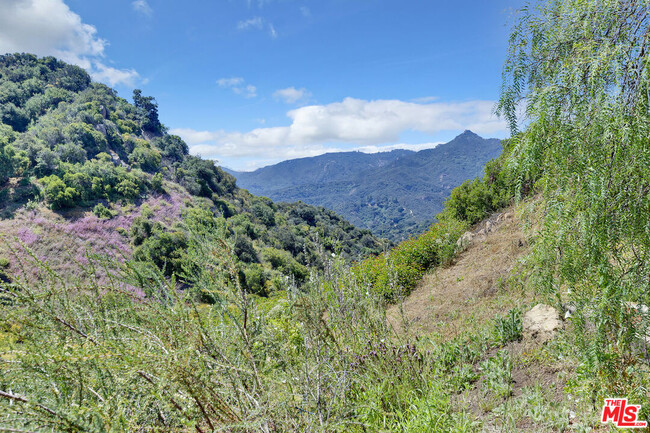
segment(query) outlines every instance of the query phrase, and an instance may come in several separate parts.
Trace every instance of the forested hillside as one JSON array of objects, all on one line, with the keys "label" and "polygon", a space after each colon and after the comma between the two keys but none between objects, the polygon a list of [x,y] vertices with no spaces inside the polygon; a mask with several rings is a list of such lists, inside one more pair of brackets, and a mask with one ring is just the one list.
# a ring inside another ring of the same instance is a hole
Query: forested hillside
[{"label": "forested hillside", "polygon": [[[339,252],[359,252],[358,238],[377,248],[376,239],[317,207],[273,203],[238,189],[230,176],[209,163],[189,157],[178,140],[165,134],[155,115],[155,102],[137,93],[133,107],[86,77],[82,71],[55,61],[26,55],[3,57],[2,84],[14,102],[3,104],[2,166],[5,174],[3,234],[15,229],[21,248],[9,248],[0,266],[0,430],[12,432],[308,432],[603,432],[631,426],[646,429],[650,414],[650,68],[650,1],[544,0],[521,8],[512,27],[497,112],[510,123],[512,136],[502,142],[503,152],[485,165],[483,175],[454,188],[436,222],[427,231],[384,252],[350,264]],[[91,249],[81,266],[92,278],[68,280],[33,251],[45,243],[55,255],[43,232],[80,231],[94,249],[90,233],[132,218],[130,229],[121,234],[135,252],[115,260]],[[294,275],[270,282],[278,288],[271,296],[250,285],[255,270]],[[68,97],[33,118],[27,102],[54,93]],[[302,242],[300,250],[280,249],[283,230]],[[35,270],[34,279],[13,277],[26,265]],[[166,140],[180,145],[178,160],[171,158]],[[63,136],[50,144],[44,131],[51,127]],[[180,209],[182,217],[176,226],[164,222],[179,219],[167,208]],[[306,257],[321,258],[308,269],[300,260]],[[241,234],[253,248],[236,249]],[[163,250],[177,240],[181,248]],[[72,81],[60,76],[68,67]],[[94,105],[94,92],[105,96]],[[177,265],[168,266],[178,251]],[[158,250],[165,259],[155,263]]]},{"label": "forested hillside", "polygon": [[[308,266],[322,269],[324,255],[339,254],[350,259],[381,251],[386,244],[366,231],[357,229],[331,211],[303,204],[276,204],[267,199],[254,196],[238,188],[233,177],[209,161],[188,154],[188,147],[179,137],[168,134],[159,120],[156,101],[136,90],[131,104],[104,84],[94,83],[83,69],[49,57],[41,58],[26,54],[0,56],[0,211],[2,232],[9,237],[2,242],[11,242],[13,235],[33,249],[39,257],[55,261],[73,250],[75,261],[82,261],[87,247],[107,252],[111,248],[130,255],[144,263],[153,263],[168,274],[180,276],[188,265],[184,253],[193,245],[187,230],[194,224],[223,227],[242,266],[241,282],[253,292],[266,294],[278,288],[282,277],[288,275],[302,283],[309,277]],[[19,269],[4,243],[0,255],[11,264],[9,272]],[[63,259],[61,264],[69,267],[69,259]]]},{"label": "forested hillside", "polygon": [[283,162],[251,172],[230,172],[237,178],[238,184],[254,193],[272,198],[273,200],[290,202],[299,200],[331,209],[344,216],[354,224],[372,230],[376,235],[399,241],[424,232],[433,221],[436,214],[442,211],[444,202],[449,196],[451,190],[466,180],[480,176],[486,162],[498,156],[502,150],[498,139],[484,139],[468,130],[453,140],[434,148],[417,152],[401,150],[372,154],[357,152],[335,153]]}]

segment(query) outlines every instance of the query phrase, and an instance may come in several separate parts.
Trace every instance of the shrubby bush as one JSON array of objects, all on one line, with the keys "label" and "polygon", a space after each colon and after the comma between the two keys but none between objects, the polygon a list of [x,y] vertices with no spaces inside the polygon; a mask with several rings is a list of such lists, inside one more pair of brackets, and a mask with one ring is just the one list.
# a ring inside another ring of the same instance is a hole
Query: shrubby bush
[{"label": "shrubby bush", "polygon": [[485,167],[483,177],[465,181],[460,186],[453,189],[450,196],[446,201],[444,213],[449,217],[472,224],[479,222],[495,211],[508,205],[514,196],[514,179],[510,169],[504,165],[510,152],[511,140],[502,140],[504,151],[498,158],[488,162]]},{"label": "shrubby bush", "polygon": [[359,279],[369,284],[373,291],[389,301],[395,301],[400,297],[408,295],[429,268],[445,264],[452,258],[456,249],[456,241],[465,230],[468,224],[451,219],[442,222],[436,223],[426,232],[419,236],[403,242],[391,250],[378,256],[368,258],[355,266],[353,272]]},{"label": "shrubby bush", "polygon": [[113,212],[102,204],[103,203],[98,203],[93,209],[93,214],[99,218],[105,219],[109,219],[113,217]]},{"label": "shrubby bush", "polygon": [[168,276],[182,274],[183,270],[184,257],[185,251],[188,246],[188,240],[186,234],[181,231],[173,231],[153,230],[151,234],[134,250],[133,255],[134,260],[154,264]]},{"label": "shrubby bush", "polygon": [[50,204],[53,209],[60,209],[73,206],[79,195],[77,189],[69,187],[56,175],[51,175],[40,179],[44,187],[44,194],[45,198]]}]

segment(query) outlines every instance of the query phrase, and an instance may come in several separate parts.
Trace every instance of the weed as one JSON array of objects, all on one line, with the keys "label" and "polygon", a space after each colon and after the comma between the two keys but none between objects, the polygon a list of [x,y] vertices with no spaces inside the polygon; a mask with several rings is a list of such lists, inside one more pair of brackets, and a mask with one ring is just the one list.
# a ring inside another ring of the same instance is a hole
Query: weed
[{"label": "weed", "polygon": [[509,353],[504,350],[499,350],[495,356],[489,358],[480,364],[480,369],[482,373],[483,383],[487,390],[502,398],[508,398],[512,393],[512,365]]},{"label": "weed", "polygon": [[522,340],[523,327],[521,315],[521,311],[515,308],[510,310],[504,317],[498,316],[495,319],[492,333],[494,342],[498,346],[503,346],[510,342]]}]

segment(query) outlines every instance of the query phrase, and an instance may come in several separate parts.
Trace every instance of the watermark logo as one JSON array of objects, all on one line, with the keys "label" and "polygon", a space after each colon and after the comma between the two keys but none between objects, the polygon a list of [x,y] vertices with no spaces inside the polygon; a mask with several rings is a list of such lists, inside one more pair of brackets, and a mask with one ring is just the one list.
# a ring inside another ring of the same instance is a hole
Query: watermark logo
[{"label": "watermark logo", "polygon": [[606,424],[611,421],[617,428],[640,428],[647,427],[647,422],[638,420],[638,414],[641,408],[641,405],[628,405],[626,398],[609,398],[605,400],[602,412],[601,423]]}]

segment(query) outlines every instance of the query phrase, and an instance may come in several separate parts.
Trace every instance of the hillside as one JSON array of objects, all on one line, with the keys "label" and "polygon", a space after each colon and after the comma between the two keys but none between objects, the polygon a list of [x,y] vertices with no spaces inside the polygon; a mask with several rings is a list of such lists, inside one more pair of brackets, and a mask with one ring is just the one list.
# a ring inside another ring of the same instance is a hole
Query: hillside
[{"label": "hillside", "polygon": [[404,324],[409,333],[416,335],[439,334],[443,339],[451,340],[477,324],[471,321],[481,321],[483,326],[506,307],[510,309],[516,306],[508,303],[517,302],[524,306],[525,296],[514,296],[505,290],[512,284],[508,281],[518,266],[518,261],[530,251],[527,239],[535,233],[523,233],[523,218],[515,210],[513,206],[509,206],[474,226],[471,231],[472,239],[468,242],[465,250],[460,252],[448,266],[435,269],[425,275],[409,295],[398,305],[393,305],[388,308],[387,315],[395,328],[400,329]]},{"label": "hillside", "polygon": [[[484,165],[483,175],[454,187],[436,221],[426,231],[381,252],[350,262],[359,253],[377,251],[382,242],[328,211],[301,203],[276,203],[238,188],[231,176],[209,162],[189,156],[182,140],[166,134],[157,117],[155,101],[135,91],[133,105],[89,79],[83,71],[52,59],[19,54],[0,58],[0,171],[2,178],[2,234],[18,240],[3,243],[0,259],[0,431],[37,433],[208,432],[388,433],[611,432],[629,428],[648,431],[650,407],[650,2],[543,0],[523,7],[517,14],[510,37],[497,113],[509,122],[512,136],[501,143],[504,152]],[[392,168],[407,179],[416,162],[401,166],[406,153],[376,169]],[[473,134],[467,133],[455,144],[471,146]]]},{"label": "hillside", "polygon": [[434,148],[416,152],[401,150],[372,154],[357,152],[332,153],[315,157],[287,161],[251,172],[230,172],[237,178],[238,184],[256,194],[269,197],[277,201],[300,201],[329,208],[344,216],[357,226],[371,229],[375,234],[398,241],[423,232],[441,210],[452,189],[464,181],[481,175],[486,162],[498,156],[502,150],[498,139],[484,139],[468,130],[453,140]]},{"label": "hillside", "polygon": [[571,339],[572,321],[565,316],[562,321],[556,311],[555,319],[559,326],[546,341],[542,336],[532,334],[525,326],[525,314],[544,301],[542,296],[524,287],[525,263],[532,250],[529,241],[539,235],[538,229],[540,198],[536,196],[518,205],[501,209],[470,228],[465,246],[448,265],[436,268],[427,273],[408,296],[387,308],[386,315],[394,330],[405,340],[431,338],[440,344],[454,346],[462,341],[471,346],[475,341],[473,336],[481,334],[494,343],[472,348],[473,356],[453,373],[467,377],[469,382],[452,393],[451,403],[481,427],[469,431],[491,432],[512,431],[530,433],[572,431],[611,431],[599,423],[599,409],[583,399],[573,398],[569,391],[580,379],[580,372],[567,345]]},{"label": "hillside", "polygon": [[[382,251],[388,244],[365,230],[359,230],[330,210],[303,204],[275,203],[266,198],[257,197],[238,187],[233,177],[211,162],[189,155],[187,146],[179,137],[168,134],[165,126],[159,122],[156,100],[134,90],[133,104],[119,97],[113,89],[92,81],[84,70],[51,57],[40,58],[28,54],[0,55],[0,231],[4,236],[0,249],[0,258],[7,264],[0,272],[26,274],[19,262],[29,257],[27,247],[38,257],[49,262],[66,277],[77,276],[89,253],[131,257],[144,264],[153,263],[168,276],[184,274],[190,265],[184,256],[193,244],[192,233],[207,225],[224,231],[239,262],[241,283],[253,292],[266,295],[278,288],[282,279],[288,276],[301,283],[307,279],[310,267],[323,269],[324,257],[335,254],[351,260]],[[37,272],[33,266],[27,266],[27,275]]]}]

